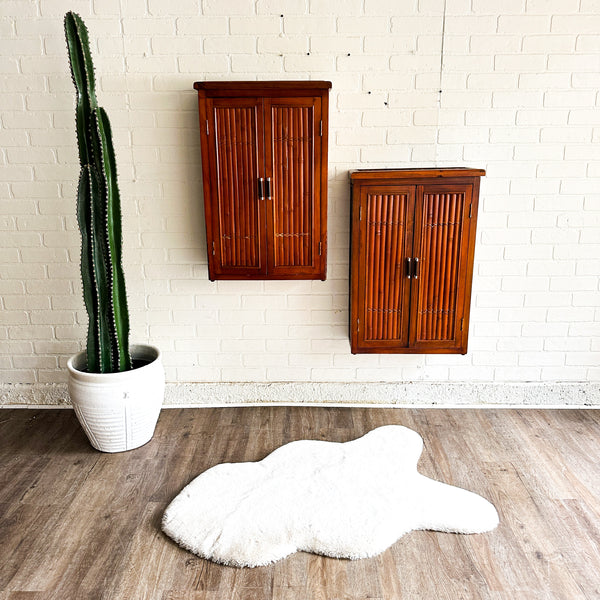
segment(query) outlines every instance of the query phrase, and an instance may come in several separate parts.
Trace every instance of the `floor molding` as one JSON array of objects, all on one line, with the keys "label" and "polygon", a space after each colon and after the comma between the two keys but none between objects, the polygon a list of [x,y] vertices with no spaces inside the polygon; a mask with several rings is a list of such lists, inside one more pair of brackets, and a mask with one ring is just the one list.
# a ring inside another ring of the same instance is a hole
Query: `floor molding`
[{"label": "floor molding", "polygon": [[[257,383],[240,382],[236,383],[203,383],[167,384],[164,407],[196,407],[266,405],[362,406],[483,407],[488,406],[501,407],[600,407],[600,383],[584,382],[518,383],[417,382],[399,383],[383,383],[289,382]],[[0,384],[0,407],[34,406],[39,407],[69,407],[70,403],[66,384]]]}]

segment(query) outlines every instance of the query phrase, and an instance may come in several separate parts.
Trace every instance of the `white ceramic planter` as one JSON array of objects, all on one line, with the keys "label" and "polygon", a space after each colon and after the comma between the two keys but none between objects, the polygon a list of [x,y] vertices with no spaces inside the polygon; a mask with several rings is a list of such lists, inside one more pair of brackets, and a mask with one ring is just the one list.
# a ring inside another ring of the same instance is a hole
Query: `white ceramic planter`
[{"label": "white ceramic planter", "polygon": [[143,366],[124,372],[105,374],[90,373],[86,371],[86,353],[82,352],[70,358],[67,364],[69,375],[69,392],[72,404],[80,422],[93,447],[104,452],[120,452],[136,448],[145,444],[152,438],[164,398],[165,377],[159,349],[148,345],[131,346],[131,353],[134,363],[145,362]]}]

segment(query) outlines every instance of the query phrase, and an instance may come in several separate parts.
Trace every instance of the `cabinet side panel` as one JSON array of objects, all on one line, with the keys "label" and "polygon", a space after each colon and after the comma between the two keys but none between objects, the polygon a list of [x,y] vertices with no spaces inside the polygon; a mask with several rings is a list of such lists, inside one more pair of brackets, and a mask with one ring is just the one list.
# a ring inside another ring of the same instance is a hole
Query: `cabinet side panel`
[{"label": "cabinet side panel", "polygon": [[451,345],[461,343],[460,325],[459,320],[462,316],[463,284],[460,274],[466,257],[462,247],[469,237],[464,235],[465,210],[470,193],[464,189],[437,191],[430,189],[424,190],[421,216],[419,252],[420,277],[412,284],[418,286],[417,295],[414,343],[439,342],[447,342]]},{"label": "cabinet side panel", "polygon": [[314,263],[313,251],[314,247],[315,212],[314,199],[314,106],[295,106],[273,105],[271,112],[272,123],[273,183],[273,222],[274,230],[273,253],[273,267],[312,267]]},{"label": "cabinet side panel", "polygon": [[374,193],[368,193],[366,200],[366,223],[364,229],[365,234],[364,289],[360,293],[364,294],[363,316],[364,320],[363,338],[365,342],[380,342],[391,341],[405,343],[403,332],[404,312],[407,308],[404,298],[404,289],[406,284],[405,269],[405,231],[407,227],[409,194],[397,193]]},{"label": "cabinet side panel", "polygon": [[257,187],[258,174],[257,155],[257,117],[255,107],[242,107],[216,106],[214,111],[216,148],[216,174],[220,262],[224,271],[233,268],[258,268],[260,264],[260,220]]}]

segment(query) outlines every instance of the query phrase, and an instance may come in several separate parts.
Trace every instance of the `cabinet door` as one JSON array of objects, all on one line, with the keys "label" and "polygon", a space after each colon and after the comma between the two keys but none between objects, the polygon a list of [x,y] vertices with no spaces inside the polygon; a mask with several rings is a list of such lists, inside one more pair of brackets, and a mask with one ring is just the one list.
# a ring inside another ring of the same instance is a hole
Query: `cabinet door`
[{"label": "cabinet door", "polygon": [[414,256],[419,259],[419,273],[417,279],[412,279],[410,347],[420,352],[466,352],[467,328],[465,321],[467,304],[470,291],[466,289],[471,277],[469,270],[469,245],[472,222],[470,213],[473,185],[463,184],[432,185],[417,186],[415,222]]},{"label": "cabinet door", "polygon": [[234,278],[255,277],[266,274],[267,264],[265,257],[265,215],[258,194],[258,175],[264,172],[264,137],[261,99],[253,98],[207,99],[208,140],[209,160],[211,164],[208,191],[205,178],[206,213],[210,278]]},{"label": "cabinet door", "polygon": [[299,98],[265,98],[265,149],[266,176],[270,181],[270,197],[266,197],[267,223],[267,270],[270,278],[316,278],[320,276],[322,246],[320,233],[322,226],[320,178],[315,170],[321,161],[321,147],[318,128],[321,118],[321,99],[310,97]]},{"label": "cabinet door", "polygon": [[410,251],[413,241],[414,203],[414,186],[379,187],[375,186],[360,186],[353,205],[352,272],[351,294],[353,299],[351,322],[352,352],[373,352],[377,353],[396,352],[409,345],[409,307],[410,283],[407,258],[411,256]]}]

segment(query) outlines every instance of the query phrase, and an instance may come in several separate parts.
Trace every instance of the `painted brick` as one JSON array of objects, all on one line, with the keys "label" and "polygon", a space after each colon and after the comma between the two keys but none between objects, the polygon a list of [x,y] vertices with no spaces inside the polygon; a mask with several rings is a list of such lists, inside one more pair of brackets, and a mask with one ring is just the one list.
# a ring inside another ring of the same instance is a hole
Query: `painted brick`
[{"label": "painted brick", "polygon": [[[309,39],[305,36],[300,35],[296,36],[273,36],[265,35],[258,37],[258,53],[290,54],[305,53],[309,51]],[[310,50],[313,52],[320,52],[313,46],[315,38],[310,41]],[[318,42],[315,46],[319,47]]]},{"label": "painted brick", "polygon": [[235,15],[252,15],[255,11],[255,3],[251,0],[204,0],[203,5],[203,14],[212,15],[222,15],[226,16]]},{"label": "painted brick", "polygon": [[497,32],[503,33],[497,29],[498,17],[494,15],[466,15],[462,15],[450,16],[446,16],[445,31],[450,34],[465,34],[469,35],[480,34],[494,34]]},{"label": "painted brick", "polygon": [[496,55],[494,58],[494,70],[499,71],[504,71],[522,73],[538,73],[546,69],[547,57],[542,54],[530,54],[524,60],[522,55]]},{"label": "painted brick", "polygon": [[275,16],[263,16],[252,18],[251,20],[246,17],[240,17],[232,16],[229,20],[229,25],[230,33],[234,35],[262,35],[273,34],[280,35],[282,25],[280,17]]},{"label": "painted brick", "polygon": [[302,34],[308,35],[323,34],[333,34],[336,30],[336,19],[332,16],[318,16],[285,16],[283,20],[283,29],[284,33],[293,35]]},{"label": "painted brick", "polygon": [[376,71],[387,71],[390,67],[390,60],[387,55],[381,54],[383,55],[363,55],[339,56],[336,60],[336,66],[338,70],[342,72],[347,71],[353,72]]},{"label": "painted brick", "polygon": [[[19,73],[19,64],[18,59],[14,58],[0,57],[0,73],[6,74],[7,73]],[[29,71],[36,73],[40,71]]]},{"label": "painted brick", "polygon": [[433,108],[438,106],[438,92],[418,91],[398,91],[390,94],[389,95],[390,106],[394,107],[411,108],[418,106],[421,108]]},{"label": "painted brick", "polygon": [[270,55],[258,55],[254,56],[250,55],[235,55],[231,57],[231,70],[235,73],[237,72],[244,73],[250,72],[275,73],[283,71],[283,61],[281,57]]},{"label": "painted brick", "polygon": [[543,103],[543,92],[539,91],[524,92],[522,91],[502,91],[498,92],[494,91],[492,95],[492,106],[502,108],[511,107],[515,108],[534,107],[541,107]]},{"label": "painted brick", "polygon": [[551,31],[554,33],[570,33],[577,32],[580,34],[590,33],[591,34],[597,34],[600,29],[600,16],[599,14],[581,16],[577,15],[553,15],[551,21]]},{"label": "painted brick", "polygon": [[[600,306],[600,291],[593,291],[591,292],[575,292],[573,295],[573,300],[572,302],[574,306]],[[597,285],[587,288],[590,289],[596,289]]]},{"label": "painted brick", "polygon": [[438,142],[444,144],[457,143],[481,144],[488,141],[489,133],[487,127],[465,127],[467,126],[454,128],[450,127],[441,128],[438,134]]},{"label": "painted brick", "polygon": [[586,369],[582,367],[564,367],[566,366],[558,367],[552,367],[542,368],[541,373],[541,381],[586,381]]},{"label": "painted brick", "polygon": [[[139,35],[147,37],[149,35],[174,35],[176,31],[176,23],[175,19],[171,18],[154,17],[150,18],[127,18],[123,19],[123,28],[126,35]],[[98,35],[95,25],[94,29]]]},{"label": "painted brick", "polygon": [[597,366],[600,362],[600,352],[578,352],[569,354],[566,358],[566,364],[578,366],[582,365],[593,366]]},{"label": "painted brick", "polygon": [[553,321],[575,323],[573,322],[592,321],[594,312],[592,308],[578,307],[552,307],[548,309],[547,319],[549,323]]},{"label": "painted brick", "polygon": [[579,6],[578,0],[527,0],[526,12],[532,14],[536,13],[546,15],[560,13],[577,13]]},{"label": "painted brick", "polygon": [[[524,89],[539,90],[556,88],[560,90],[565,89],[570,87],[571,73],[523,73],[519,75],[518,85],[519,89]],[[547,104],[547,93],[544,96],[544,106],[570,106],[567,104]]]},{"label": "painted brick", "polygon": [[497,381],[507,382],[526,381],[536,381],[540,379],[541,373],[541,369],[534,367],[497,367],[494,372],[494,376]]},{"label": "painted brick", "polygon": [[[371,54],[389,54],[414,52],[416,49],[416,41],[414,36],[410,35],[379,35],[377,36],[365,36],[364,41],[364,52]],[[439,39],[438,41],[438,49],[439,47]]]},{"label": "painted brick", "polygon": [[467,88],[475,90],[511,90],[517,87],[518,76],[514,73],[473,73],[468,75],[467,82]]},{"label": "painted brick", "polygon": [[476,299],[476,306],[481,307],[489,307],[487,308],[496,307],[518,307],[523,306],[524,298],[524,294],[520,293],[512,294],[500,294],[496,292],[490,293],[483,293],[477,290]]},{"label": "painted brick", "polygon": [[497,29],[498,33],[542,33],[550,31],[551,16],[547,15],[500,15],[498,18],[498,25]]},{"label": "painted brick", "polygon": [[435,73],[439,73],[439,57],[432,55],[403,55],[395,54],[390,57],[389,61],[390,69],[394,71],[421,73],[428,71]]},{"label": "painted brick", "polygon": [[[493,0],[473,0],[473,11],[478,14],[490,14],[494,15],[498,13],[498,4]],[[525,0],[511,0],[502,3],[502,14],[520,14],[524,12],[526,3]]]},{"label": "painted brick", "polygon": [[584,338],[565,338],[561,337],[559,338],[547,338],[544,342],[544,349],[551,351],[559,351],[563,352],[572,351],[580,352],[585,351],[589,351],[591,346],[591,340]]},{"label": "painted brick", "polygon": [[467,380],[472,381],[488,381],[493,380],[494,374],[494,368],[487,366],[456,366],[449,369],[449,380],[454,381],[463,381]]},{"label": "painted brick", "polygon": [[[383,16],[339,16],[336,21],[336,29],[339,34],[358,34],[365,35],[372,34],[381,35],[390,33],[391,29],[390,18]],[[394,30],[392,33],[401,33]]]},{"label": "painted brick", "polygon": [[571,276],[575,275],[575,261],[564,260],[560,261],[552,260],[554,261],[532,261],[527,264],[527,274],[533,276]]},{"label": "painted brick", "polygon": [[586,72],[584,71],[597,72],[597,67],[595,63],[599,57],[595,54],[586,55],[584,54],[553,54],[548,57],[548,69],[551,71]]},{"label": "painted brick", "polygon": [[[211,0],[176,3],[95,1],[88,24],[99,55],[95,64],[115,134],[125,218],[125,242],[133,327],[162,345],[170,381],[466,381],[581,381],[600,377],[597,360],[600,341],[597,276],[600,266],[600,124],[597,113],[600,76],[594,66],[598,51],[597,0],[511,0],[498,10],[492,0],[456,0],[446,6],[445,61],[440,85],[442,7],[439,1],[421,0],[417,6],[370,0],[348,0],[335,4],[304,0]],[[64,2],[43,1],[41,18],[30,4],[14,4],[14,24],[1,21],[0,93],[4,110],[0,118],[0,208],[3,320],[0,335],[13,349],[0,347],[0,378],[22,382],[62,382],[65,358],[79,348],[86,326],[78,279],[79,238],[73,211],[78,166],[73,125],[73,94],[54,17]],[[196,105],[191,83],[195,79],[315,78],[332,80],[330,125],[329,280],[325,281],[208,282],[203,232]],[[348,169],[376,166],[458,166],[484,166],[489,174],[482,181],[469,356],[350,356],[347,334],[348,294]],[[90,3],[86,0],[80,8],[87,19]]]},{"label": "painted brick", "polygon": [[519,352],[523,351],[536,352],[542,350],[543,343],[542,339],[518,337],[507,337],[498,339],[497,344],[497,350],[502,351]]},{"label": "painted brick", "polygon": [[336,136],[336,143],[342,145],[384,145],[386,132],[380,128],[371,127],[373,128],[366,128],[347,130],[345,129],[339,130]]},{"label": "painted brick", "polygon": [[600,38],[596,35],[578,35],[577,37],[575,49],[581,52],[592,52],[600,50]]},{"label": "painted brick", "polygon": [[[566,123],[567,118],[570,118],[570,110],[545,109],[544,111],[535,110],[531,108],[527,109],[524,108],[517,111],[517,117],[516,119],[517,125],[536,125],[540,126],[553,125],[553,129],[556,131],[562,124]],[[542,141],[555,141],[551,139],[550,140],[544,139],[544,132],[543,129],[541,135]]]},{"label": "painted brick", "polygon": [[529,53],[557,53],[561,52],[566,53],[575,51],[576,41],[579,37],[575,35],[563,35],[551,34],[549,35],[540,35],[524,36],[522,40],[523,51]]},{"label": "painted brick", "polygon": [[554,352],[546,351],[544,352],[520,352],[518,356],[518,364],[521,366],[560,366],[565,364],[565,352]]},{"label": "painted brick", "polygon": [[373,110],[363,113],[362,118],[362,125],[366,127],[406,126],[411,125],[413,118],[413,114],[411,111],[402,109],[393,109],[389,108],[384,110]]},{"label": "painted brick", "polygon": [[228,20],[226,16],[218,17],[213,17],[204,15],[200,17],[193,17],[177,18],[176,25],[177,34],[197,36],[216,35],[222,35],[227,34],[228,28]]},{"label": "painted brick", "polygon": [[328,72],[334,69],[335,60],[334,57],[314,55],[308,53],[304,55],[289,55],[284,57],[284,70],[291,73],[298,72],[316,72],[320,71],[324,72]]},{"label": "painted brick", "polygon": [[502,290],[513,291],[532,291],[549,290],[549,279],[546,277],[520,277],[507,276],[503,277],[501,286]]},{"label": "painted brick", "polygon": [[558,127],[545,127],[541,129],[540,136],[540,140],[543,142],[557,142],[570,143],[589,142],[591,139],[591,132],[589,127],[576,127],[572,126],[566,127]]},{"label": "painted brick", "polygon": [[489,56],[493,56],[497,53],[505,54],[521,52],[522,44],[523,39],[521,35],[500,35],[496,34],[492,36],[488,35],[471,35],[469,38],[469,47],[470,53]]},{"label": "painted brick", "polygon": [[[195,0],[177,0],[177,3],[165,2],[161,0],[148,0],[148,10],[150,15],[159,17],[188,15],[193,16],[197,15],[199,11],[198,2]],[[210,10],[210,8],[214,3],[210,0],[206,0],[206,10]],[[224,0],[220,4],[226,3],[228,0]],[[235,4],[240,5],[239,1]]]}]

